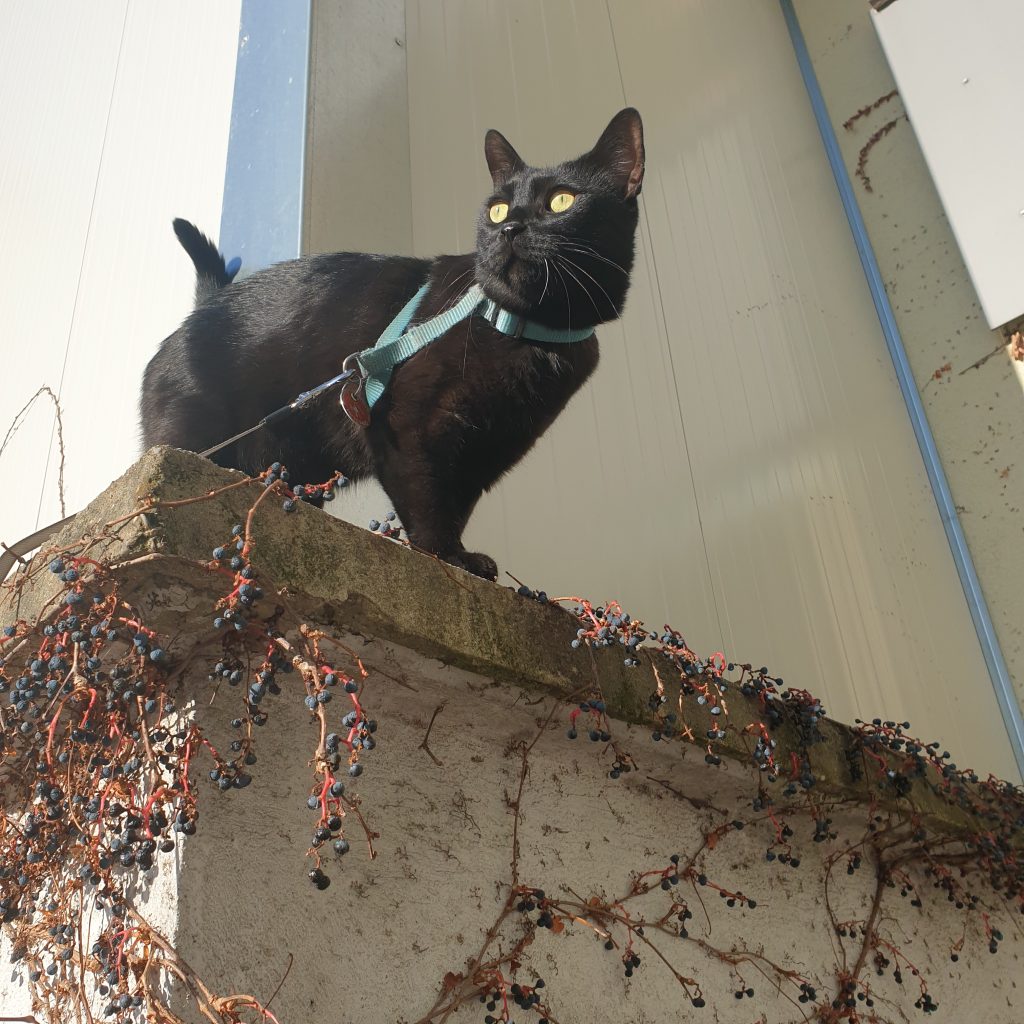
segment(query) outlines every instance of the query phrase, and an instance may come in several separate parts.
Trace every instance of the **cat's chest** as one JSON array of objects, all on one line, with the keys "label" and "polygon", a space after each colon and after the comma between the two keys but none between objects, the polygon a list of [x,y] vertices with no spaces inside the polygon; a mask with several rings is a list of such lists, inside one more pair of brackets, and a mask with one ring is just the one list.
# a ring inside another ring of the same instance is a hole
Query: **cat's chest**
[{"label": "cat's chest", "polygon": [[535,436],[549,424],[590,375],[598,361],[597,338],[571,343],[538,343],[501,334],[484,321],[477,318],[457,326],[396,369],[376,419],[397,435],[422,434],[448,446],[479,438]]},{"label": "cat's chest", "polygon": [[437,408],[450,411],[458,424],[495,440],[506,435],[515,438],[533,436],[552,422],[571,397],[589,377],[597,362],[597,343],[595,337],[581,343],[545,344],[511,338],[491,332],[497,336],[476,339],[463,349],[462,367],[451,367],[451,374],[442,385]]},{"label": "cat's chest", "polygon": [[492,398],[503,394],[520,401],[543,400],[546,395],[555,396],[566,390],[574,390],[590,372],[596,359],[596,340],[573,343],[541,343],[510,337],[472,321],[465,329],[465,337],[452,339],[448,354],[458,363],[461,348],[461,364],[447,380],[459,379],[458,389],[466,393],[483,392]]}]

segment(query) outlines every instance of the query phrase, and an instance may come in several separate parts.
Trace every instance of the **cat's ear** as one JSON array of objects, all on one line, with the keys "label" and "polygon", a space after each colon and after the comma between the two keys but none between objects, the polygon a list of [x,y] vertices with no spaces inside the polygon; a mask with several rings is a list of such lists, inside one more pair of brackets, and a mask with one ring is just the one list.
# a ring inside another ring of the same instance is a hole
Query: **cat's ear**
[{"label": "cat's ear", "polygon": [[524,168],[525,164],[512,146],[500,132],[492,129],[486,133],[484,150],[489,170],[496,188],[500,187],[512,177]]},{"label": "cat's ear", "polygon": [[629,199],[639,194],[642,186],[645,159],[642,122],[638,111],[633,108],[626,108],[616,114],[605,129],[597,143],[584,159],[609,171],[623,191],[624,198]]}]

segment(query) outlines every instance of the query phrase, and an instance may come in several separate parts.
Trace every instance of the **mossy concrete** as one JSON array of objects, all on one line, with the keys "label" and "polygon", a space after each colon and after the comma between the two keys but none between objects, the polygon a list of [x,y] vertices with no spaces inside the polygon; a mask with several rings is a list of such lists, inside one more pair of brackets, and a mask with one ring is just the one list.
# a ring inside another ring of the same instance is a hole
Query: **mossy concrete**
[{"label": "mossy concrete", "polygon": [[[504,684],[512,684],[565,697],[599,686],[613,718],[630,723],[643,722],[654,683],[649,664],[627,669],[618,650],[571,649],[578,622],[566,609],[519,596],[514,589],[482,580],[427,555],[304,505],[295,513],[285,514],[278,499],[264,500],[253,517],[251,562],[266,593],[278,593],[285,623],[312,620],[358,635],[384,638],[422,655]],[[139,604],[152,627],[174,637],[195,636],[208,631],[213,605],[227,588],[209,555],[214,547],[230,542],[231,525],[243,521],[263,490],[260,484],[190,453],[164,447],[151,450],[76,517],[38,558],[48,558],[50,550],[70,547],[111,565],[128,603]],[[851,778],[846,753],[855,740],[850,726],[826,720],[809,754],[819,794],[856,800],[869,799],[866,783]],[[752,742],[742,730],[762,718],[758,702],[735,691],[729,694],[730,729],[719,752],[749,767]],[[34,618],[57,592],[57,580],[44,572],[15,586],[5,597],[4,618]],[[911,798],[926,821],[943,830],[976,830],[977,823],[918,783]],[[776,759],[785,766],[802,753],[794,727],[775,729]],[[690,700],[685,714],[696,736],[702,736],[714,721],[708,712]]]}]

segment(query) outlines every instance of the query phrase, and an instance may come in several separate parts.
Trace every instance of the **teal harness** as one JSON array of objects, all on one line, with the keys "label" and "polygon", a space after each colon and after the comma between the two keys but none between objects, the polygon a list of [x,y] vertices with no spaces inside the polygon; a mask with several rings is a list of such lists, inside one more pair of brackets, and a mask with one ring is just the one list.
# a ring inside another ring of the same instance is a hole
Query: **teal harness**
[{"label": "teal harness", "polygon": [[411,328],[409,324],[430,287],[428,282],[422,286],[397,315],[372,347],[348,357],[343,368],[348,370],[350,361],[355,361],[359,368],[366,404],[371,408],[384,392],[394,368],[462,321],[474,315],[481,315],[500,332],[511,337],[551,343],[572,343],[588,339],[594,332],[594,326],[578,329],[553,329],[508,312],[486,297],[478,284],[474,284],[456,305],[432,318]]}]

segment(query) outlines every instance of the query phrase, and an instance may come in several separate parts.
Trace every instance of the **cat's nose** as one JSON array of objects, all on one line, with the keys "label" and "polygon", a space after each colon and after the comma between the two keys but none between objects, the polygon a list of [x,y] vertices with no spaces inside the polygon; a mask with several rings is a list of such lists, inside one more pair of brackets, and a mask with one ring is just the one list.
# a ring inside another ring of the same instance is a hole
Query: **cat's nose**
[{"label": "cat's nose", "polygon": [[507,244],[511,245],[515,236],[522,232],[524,228],[523,223],[516,221],[509,221],[502,225],[501,232],[502,237]]}]

